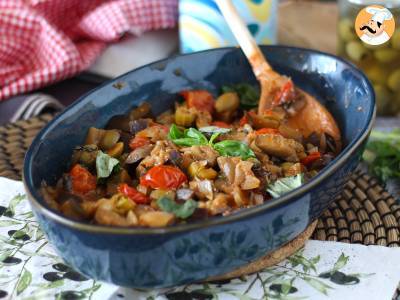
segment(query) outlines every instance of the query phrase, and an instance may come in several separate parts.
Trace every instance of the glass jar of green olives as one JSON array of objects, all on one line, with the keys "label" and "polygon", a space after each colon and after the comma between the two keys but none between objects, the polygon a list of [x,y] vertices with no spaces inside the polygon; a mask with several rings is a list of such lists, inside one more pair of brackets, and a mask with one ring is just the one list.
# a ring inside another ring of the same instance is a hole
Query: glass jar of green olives
[{"label": "glass jar of green olives", "polygon": [[[378,114],[383,115],[393,115],[400,114],[400,0],[339,0],[338,44],[337,54],[350,60],[360,67],[368,77],[372,83],[375,91],[378,110]],[[357,35],[355,29],[355,20],[359,12],[365,7],[374,4],[383,6],[390,10],[395,20],[397,28],[389,41],[381,45],[374,46],[363,42]]]}]

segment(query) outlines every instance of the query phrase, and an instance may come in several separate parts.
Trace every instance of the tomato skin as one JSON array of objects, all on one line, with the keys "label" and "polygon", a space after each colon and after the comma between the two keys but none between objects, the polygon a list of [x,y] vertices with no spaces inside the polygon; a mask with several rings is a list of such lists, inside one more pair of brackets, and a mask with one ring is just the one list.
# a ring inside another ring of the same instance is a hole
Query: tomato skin
[{"label": "tomato skin", "polygon": [[317,151],[311,153],[300,161],[303,165],[307,166],[311,165],[311,163],[321,158],[321,153]]},{"label": "tomato skin", "polygon": [[222,128],[231,128],[231,126],[225,122],[219,121],[215,121],[210,125],[216,126]]},{"label": "tomato skin", "polygon": [[263,113],[263,115],[269,116],[273,116],[274,114],[273,110],[265,110]]},{"label": "tomato skin", "polygon": [[255,132],[257,136],[258,135],[265,134],[269,134],[280,135],[280,133],[278,129],[272,128],[262,128],[260,129]]},{"label": "tomato skin", "polygon": [[72,192],[75,194],[80,195],[85,194],[91,191],[96,189],[96,185],[97,181],[95,176],[91,174],[88,170],[79,164],[75,164],[77,165],[74,165],[69,174],[71,179],[72,185]]},{"label": "tomato skin", "polygon": [[292,81],[292,80],[289,79],[281,88],[279,92],[275,95],[273,102],[273,103],[275,106],[290,102],[294,99],[295,94],[294,85]]},{"label": "tomato skin", "polygon": [[244,125],[249,123],[248,117],[246,113],[240,120],[239,122],[239,126],[244,126]]},{"label": "tomato skin", "polygon": [[214,108],[215,102],[213,97],[208,91],[204,90],[192,90],[190,91],[184,91],[180,92],[180,95],[184,98],[188,108],[194,108],[198,110],[199,111],[206,111],[210,113],[214,112]]},{"label": "tomato skin", "polygon": [[150,187],[156,189],[175,189],[182,185],[182,183],[187,182],[187,177],[179,168],[171,166],[165,165],[159,165],[161,166],[156,166],[150,169],[145,175],[140,178],[140,184],[144,186]]},{"label": "tomato skin", "polygon": [[149,197],[142,193],[138,191],[133,187],[130,187],[128,184],[124,183],[120,183],[118,187],[118,192],[121,193],[133,201],[138,204],[147,204],[149,203],[151,199]]},{"label": "tomato skin", "polygon": [[137,148],[144,147],[142,146],[148,145],[150,144],[150,140],[146,137],[139,136],[135,136],[134,138],[130,140],[129,145],[129,147],[133,150]]}]

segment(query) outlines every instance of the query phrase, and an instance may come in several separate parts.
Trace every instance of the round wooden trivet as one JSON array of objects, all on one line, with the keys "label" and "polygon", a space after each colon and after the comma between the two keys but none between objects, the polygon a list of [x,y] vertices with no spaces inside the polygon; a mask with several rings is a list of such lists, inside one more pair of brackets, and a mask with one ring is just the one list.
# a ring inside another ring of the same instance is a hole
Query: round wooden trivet
[{"label": "round wooden trivet", "polygon": [[303,247],[305,243],[312,235],[317,225],[317,221],[315,221],[307,227],[303,232],[294,239],[278,249],[248,264],[223,275],[209,278],[208,277],[207,281],[222,281],[246,275],[255,273],[266,268],[274,265],[282,261],[286,258],[290,256]]},{"label": "round wooden trivet", "polygon": [[[399,228],[400,218],[400,207],[394,198],[380,186],[377,180],[360,171],[356,171],[345,187],[342,194],[323,214],[318,221],[317,227],[312,236],[313,239],[354,243],[369,245],[379,245],[393,247],[400,246]],[[38,132],[54,115],[46,114],[24,121],[20,121],[0,127],[0,175],[20,181],[24,155],[34,137]],[[289,249],[295,249],[300,243],[293,241],[296,246]],[[302,237],[306,236],[310,233],[307,229]]]}]

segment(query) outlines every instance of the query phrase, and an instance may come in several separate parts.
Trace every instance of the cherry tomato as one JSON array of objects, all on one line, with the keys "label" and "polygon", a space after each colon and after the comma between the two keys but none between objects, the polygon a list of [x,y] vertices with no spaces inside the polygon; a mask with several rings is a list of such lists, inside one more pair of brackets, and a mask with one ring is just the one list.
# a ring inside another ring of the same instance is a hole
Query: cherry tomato
[{"label": "cherry tomato", "polygon": [[70,177],[72,182],[72,192],[75,194],[86,194],[86,193],[96,189],[96,177],[90,173],[87,169],[83,167],[79,164],[77,164],[71,169],[70,173]]},{"label": "cherry tomato", "polygon": [[289,102],[293,100],[295,96],[295,92],[294,87],[292,80],[289,79],[281,88],[281,89],[275,96],[273,102],[274,105],[281,105],[281,104]]},{"label": "cherry tomato", "polygon": [[321,158],[321,153],[317,151],[311,153],[307,156],[301,160],[301,163],[306,166],[308,166],[313,162]]},{"label": "cherry tomato", "polygon": [[129,147],[133,150],[137,148],[144,147],[142,146],[148,145],[150,144],[150,140],[146,137],[139,136],[135,136],[129,143]]},{"label": "cherry tomato", "polygon": [[159,165],[161,166],[156,166],[150,169],[145,175],[140,178],[140,184],[144,186],[150,187],[156,189],[175,189],[179,187],[183,183],[187,181],[187,177],[179,168],[171,166],[165,165]]},{"label": "cherry tomato", "polygon": [[230,128],[232,127],[228,124],[224,122],[220,121],[215,121],[210,125],[216,126],[222,128]]},{"label": "cherry tomato", "polygon": [[256,131],[257,136],[258,135],[265,134],[270,134],[279,135],[280,133],[278,129],[270,128],[262,128]]},{"label": "cherry tomato", "polygon": [[244,126],[244,125],[249,123],[249,121],[246,113],[240,120],[239,123],[240,126]]},{"label": "cherry tomato", "polygon": [[186,103],[189,108],[194,108],[200,111],[206,111],[210,113],[212,113],[214,109],[214,106],[215,102],[213,97],[208,91],[204,90],[193,90],[189,91],[184,91],[180,92],[180,95],[184,97]]},{"label": "cherry tomato", "polygon": [[146,204],[150,202],[150,198],[144,194],[138,191],[133,187],[130,187],[128,184],[124,183],[120,183],[118,187],[118,192],[122,193],[124,195],[129,198],[133,201],[138,204]]}]

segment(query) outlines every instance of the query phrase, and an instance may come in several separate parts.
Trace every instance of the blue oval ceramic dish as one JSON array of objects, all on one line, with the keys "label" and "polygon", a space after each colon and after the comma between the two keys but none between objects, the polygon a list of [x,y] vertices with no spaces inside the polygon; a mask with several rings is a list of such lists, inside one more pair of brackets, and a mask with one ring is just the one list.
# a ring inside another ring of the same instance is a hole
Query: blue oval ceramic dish
[{"label": "blue oval ceramic dish", "polygon": [[153,113],[158,114],[172,106],[176,93],[182,90],[198,88],[217,92],[222,85],[245,82],[256,84],[256,80],[245,57],[239,49],[227,48],[207,51],[166,59],[135,70],[107,83],[87,94],[54,119],[34,140],[26,156],[24,168],[24,180],[33,210],[48,238],[66,262],[82,273],[90,277],[123,286],[142,288],[167,287],[183,284],[223,274],[258,258],[292,240],[320,215],[342,190],[343,185],[358,163],[365,143],[370,132],[375,111],[374,93],[368,81],[362,73],[353,66],[333,56],[309,50],[277,46],[262,48],[269,61],[278,71],[291,77],[298,86],[322,101],[334,116],[341,129],[346,148],[334,161],[307,184],[279,198],[269,201],[262,205],[243,210],[229,216],[212,218],[205,221],[157,229],[143,228],[122,228],[93,225],[73,221],[48,208],[38,190],[43,180],[53,185],[67,167],[74,147],[82,143],[90,126],[103,127],[112,116],[125,113],[145,100],[152,104]]}]

